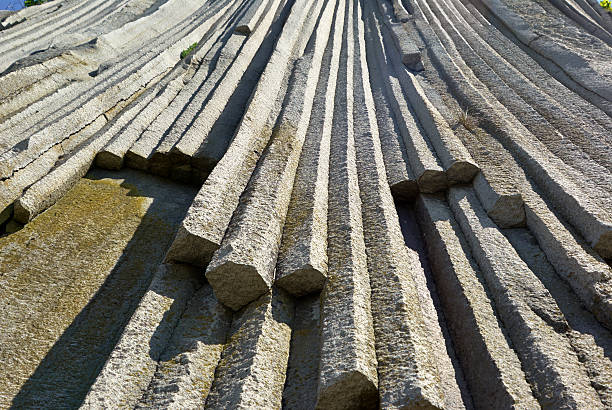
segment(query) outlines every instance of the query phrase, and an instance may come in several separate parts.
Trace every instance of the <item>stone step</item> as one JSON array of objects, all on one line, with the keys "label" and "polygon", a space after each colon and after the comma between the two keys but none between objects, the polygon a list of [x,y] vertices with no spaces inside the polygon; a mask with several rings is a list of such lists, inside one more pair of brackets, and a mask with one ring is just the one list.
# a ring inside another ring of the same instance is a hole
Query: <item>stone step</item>
[{"label": "stone step", "polygon": [[[493,138],[483,135],[479,137],[473,136],[463,141],[471,153],[483,167],[483,174],[499,173],[499,186],[516,187],[520,192],[523,199],[527,226],[537,239],[540,247],[550,260],[559,276],[569,284],[584,304],[601,322],[610,327],[610,294],[612,272],[609,266],[570,228],[559,218],[551,207],[542,199],[542,195],[535,191],[536,187],[526,179],[525,175],[511,155]],[[474,182],[474,188],[483,204],[483,195],[478,189],[478,176]],[[498,226],[502,226],[499,222],[492,218]]]},{"label": "stone step", "polygon": [[[90,47],[83,49],[77,48],[70,51],[74,56],[91,64],[100,64],[92,81],[78,82],[59,91],[53,101],[47,101],[43,104],[39,104],[25,116],[19,116],[15,124],[20,131],[15,135],[15,128],[10,136],[20,135],[21,140],[13,139],[15,144],[56,123],[83,107],[88,101],[104,93],[118,83],[129,77],[133,82],[134,76],[129,76],[147,66],[151,56],[149,53],[161,54],[172,42],[185,36],[184,29],[193,28],[193,21],[187,21],[176,25],[161,35],[155,31],[155,35],[151,37],[146,47],[141,47],[132,51],[117,61],[112,61],[112,57],[107,55],[108,48],[102,40],[97,41]],[[97,60],[107,58],[111,61],[101,63]],[[141,34],[152,34],[150,29]],[[208,15],[205,13],[198,18],[204,18]],[[122,36],[120,29],[118,36]],[[0,135],[0,140],[4,139]]]},{"label": "stone step", "polygon": [[[450,184],[470,182],[477,173],[479,169],[465,148],[436,108],[427,97],[422,88],[413,74],[400,65],[398,54],[390,51],[388,55],[395,68],[405,93],[419,120],[438,156],[443,166]],[[386,27],[381,28],[387,38],[390,32]]]},{"label": "stone step", "polygon": [[4,122],[37,101],[65,87],[74,81],[89,81],[88,70],[93,67],[86,61],[77,57],[70,52],[66,52],[40,63],[24,67],[10,72],[0,78],[0,122]]},{"label": "stone step", "polygon": [[24,168],[14,172],[11,178],[0,181],[0,224],[11,218],[13,211],[13,204],[21,195],[26,188],[42,178],[50,172],[61,155],[61,151],[60,147],[54,147],[46,152]]},{"label": "stone step", "polygon": [[[185,31],[180,39],[168,40],[159,47],[159,54],[152,58],[142,59],[145,65],[133,67],[129,75],[122,77],[116,76],[102,82],[87,93],[93,97],[70,114],[42,129],[29,137],[26,150],[11,150],[1,155],[2,159],[0,163],[0,176],[4,177],[8,174],[10,169],[22,167],[31,161],[42,152],[69,136],[74,134],[89,124],[96,118],[103,113],[108,116],[109,110],[121,101],[129,100],[139,89],[145,87],[158,76],[173,67],[176,62],[176,55],[191,41],[202,38],[212,23],[198,24],[199,20],[195,19],[185,27],[176,29]],[[205,16],[201,16],[201,20],[206,20]]]},{"label": "stone step", "polygon": [[85,20],[97,13],[99,9],[104,8],[105,2],[99,0],[95,0],[83,5],[72,4],[71,7],[64,7],[60,8],[59,13],[54,13],[52,17],[22,26],[26,30],[16,30],[2,33],[0,37],[0,51],[3,55],[3,60],[0,64],[0,71],[4,71],[11,64],[20,58],[25,56],[38,49],[45,48],[48,43],[48,36],[52,34],[56,36]]},{"label": "stone step", "polygon": [[414,71],[419,71],[423,69],[420,50],[412,40],[401,23],[409,20],[409,16],[400,1],[394,0],[392,5],[389,1],[378,1],[378,6],[382,16],[382,21],[387,27],[395,45],[396,50],[399,52],[402,63],[408,68]]},{"label": "stone step", "polygon": [[170,155],[172,149],[186,132],[199,114],[206,108],[206,104],[215,89],[223,78],[229,66],[235,64],[235,60],[246,40],[244,35],[234,33],[235,20],[243,13],[248,4],[244,3],[237,7],[232,7],[232,14],[228,20],[223,22],[219,35],[211,37],[207,43],[197,52],[193,59],[198,66],[198,81],[192,85],[193,89],[190,94],[181,95],[176,104],[177,108],[167,115],[168,123],[158,145],[150,147],[147,151],[147,161],[151,172],[165,176],[170,176],[172,166],[178,163],[180,166],[194,159],[184,156]]},{"label": "stone step", "polygon": [[[506,227],[525,226],[525,215],[519,180],[523,174],[519,171],[520,176],[516,177],[513,173],[517,172],[515,167],[509,166],[500,158],[503,154],[495,154],[484,147],[494,138],[481,129],[475,128],[477,124],[468,123],[477,119],[472,118],[469,109],[462,110],[457,104],[451,108],[446,105],[446,101],[452,102],[452,98],[448,94],[445,100],[439,95],[437,90],[443,89],[443,81],[438,77],[433,75],[419,81],[428,97],[432,101],[449,124],[456,123],[453,128],[474,159],[480,166],[480,171],[473,180],[473,186],[489,217],[500,227]],[[459,122],[458,117],[465,115],[469,130]],[[432,80],[436,81],[436,89],[428,82]]]},{"label": "stone step", "polygon": [[[168,145],[167,141],[174,138],[174,143],[184,128],[183,120],[190,111],[188,108],[189,103],[198,104],[197,97],[205,98],[207,93],[198,93],[210,74],[210,69],[217,61],[215,54],[224,44],[224,35],[217,36],[216,30],[229,22],[238,11],[240,3],[237,2],[231,7],[220,10],[219,18],[215,20],[211,29],[212,35],[208,36],[205,42],[201,41],[195,53],[185,58],[189,61],[189,66],[183,77],[184,85],[166,108],[147,127],[137,141],[133,143],[129,150],[125,153],[127,165],[134,168],[152,171],[159,171],[159,167],[151,167],[151,160],[157,150],[161,150],[164,145]],[[183,125],[179,132],[174,132],[178,124]],[[164,176],[168,176],[166,172],[154,172]]]}]

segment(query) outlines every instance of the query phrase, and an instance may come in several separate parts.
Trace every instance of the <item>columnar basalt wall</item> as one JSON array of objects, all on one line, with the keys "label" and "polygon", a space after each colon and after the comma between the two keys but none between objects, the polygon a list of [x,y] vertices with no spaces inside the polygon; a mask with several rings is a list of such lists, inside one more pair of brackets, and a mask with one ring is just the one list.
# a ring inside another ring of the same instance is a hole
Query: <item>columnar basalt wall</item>
[{"label": "columnar basalt wall", "polygon": [[[612,13],[591,0],[61,0],[0,15],[0,357],[0,408],[265,408],[326,409],[371,408],[612,408]],[[107,256],[95,263],[96,251]]]}]

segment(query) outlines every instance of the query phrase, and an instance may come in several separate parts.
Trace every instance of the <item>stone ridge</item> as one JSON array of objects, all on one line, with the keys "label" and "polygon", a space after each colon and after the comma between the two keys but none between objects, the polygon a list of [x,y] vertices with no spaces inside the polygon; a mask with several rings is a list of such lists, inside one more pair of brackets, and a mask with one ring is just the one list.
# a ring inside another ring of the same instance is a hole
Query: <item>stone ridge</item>
[{"label": "stone ridge", "polygon": [[[54,204],[77,199],[82,179],[93,167],[121,173],[131,168],[199,188],[174,236],[155,240],[161,262],[142,279],[142,292],[127,295],[130,309],[116,313],[124,325],[87,386],[64,390],[75,394],[53,400],[84,408],[276,408],[300,409],[397,408],[479,409],[500,408],[612,408],[612,14],[585,0],[134,0],[57,0],[0,16],[0,245],[0,294],[7,300],[26,298],[35,310],[45,308],[27,286],[11,289],[20,273],[13,270],[15,249],[13,231],[41,229],[37,221],[51,220]],[[0,407],[18,406],[22,397],[43,406],[49,396],[35,374],[18,374],[0,395]],[[6,305],[0,333],[12,343],[20,337],[19,308]],[[6,363],[45,362],[43,350],[27,358],[0,348]],[[52,284],[55,271],[44,276]]]}]

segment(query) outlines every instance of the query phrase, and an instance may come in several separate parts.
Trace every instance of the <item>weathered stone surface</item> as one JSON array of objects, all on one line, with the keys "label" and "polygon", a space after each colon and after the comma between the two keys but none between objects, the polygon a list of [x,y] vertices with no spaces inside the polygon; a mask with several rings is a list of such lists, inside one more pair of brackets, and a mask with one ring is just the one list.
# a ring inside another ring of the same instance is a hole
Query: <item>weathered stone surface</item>
[{"label": "weathered stone surface", "polygon": [[104,145],[118,133],[123,132],[143,110],[155,95],[156,86],[141,98],[140,98],[124,111],[110,124],[101,130],[87,143],[76,152],[65,162],[58,166],[51,172],[30,187],[26,191],[17,202],[15,212],[15,218],[20,220],[24,223],[28,222],[37,215],[52,205],[63,196],[86,174],[95,158]]},{"label": "weathered stone surface", "polygon": [[345,109],[334,116],[334,130],[343,131],[332,133],[330,148],[330,163],[336,164],[330,170],[328,217],[328,278],[321,296],[321,340],[317,408],[334,409],[375,406],[378,401],[377,360],[374,347],[374,335],[370,302],[370,288],[357,177],[353,123],[354,81],[360,79],[354,77],[355,37],[359,33],[355,31],[354,1],[347,1],[343,46],[338,76],[346,79],[346,87],[336,94],[336,104]]},{"label": "weathered stone surface", "polygon": [[[418,71],[423,69],[420,51],[416,45],[411,39],[401,23],[409,19],[408,14],[399,1],[395,0],[392,5],[385,1],[378,1],[378,5],[383,16],[383,22],[388,28],[391,36],[400,55],[402,63],[411,70]],[[401,22],[394,22],[398,20]]]},{"label": "weathered stone surface", "polygon": [[[236,59],[223,74],[222,82],[217,86],[207,101],[207,109],[202,111],[194,120],[192,124],[175,144],[172,149],[175,155],[183,155],[190,156],[196,153],[211,131],[215,123],[225,109],[225,103],[236,87],[264,41],[267,33],[275,18],[275,13],[266,13],[256,33],[247,38]],[[277,0],[270,4],[273,10],[284,4]],[[283,70],[276,70],[277,75],[285,74]],[[267,117],[262,112],[263,118]],[[236,38],[235,42],[241,39]]]},{"label": "weathered stone surface", "polygon": [[321,14],[312,50],[296,62],[283,108],[269,142],[243,194],[219,249],[214,255],[206,271],[206,275],[220,301],[236,310],[245,305],[269,290],[273,283],[277,255],[299,158],[310,120],[314,95],[320,72],[323,53],[327,45],[334,12],[333,2],[328,4]]},{"label": "weathered stone surface", "polygon": [[[322,289],[327,275],[327,228],[328,184],[330,141],[333,130],[334,102],[336,90],[335,83],[344,81],[337,78],[345,13],[345,3],[340,1],[336,10],[333,37],[327,47],[323,56],[321,72],[314,96],[312,112],[293,184],[292,193],[283,230],[276,268],[276,282],[278,286],[298,296]],[[318,115],[322,111],[324,116]]]},{"label": "weathered stone surface", "polygon": [[[566,280],[580,298],[585,306],[603,323],[610,327],[610,286],[610,267],[564,222],[557,215],[534,184],[526,179],[525,175],[516,162],[500,143],[489,137],[482,131],[478,131],[473,135],[468,136],[463,140],[473,155],[483,166],[483,173],[492,176],[489,180],[498,192],[515,192],[519,189],[524,200],[525,222],[538,241],[539,245],[550,261],[559,275]],[[483,193],[479,191],[478,176],[474,183],[474,188],[484,206]],[[494,220],[498,226],[505,226],[498,220]]]},{"label": "weathered stone surface", "polygon": [[214,409],[221,408],[280,408],[290,349],[291,329],[294,313],[293,301],[281,291],[275,288],[235,314],[228,339],[215,374],[215,378],[206,402],[206,408]]},{"label": "weathered stone surface", "polygon": [[435,32],[442,33],[443,29],[436,24],[432,27],[426,24],[426,15],[415,19],[415,26],[430,48],[432,57],[436,66],[443,74],[443,78],[447,85],[459,100],[469,105],[480,118],[481,124],[505,146],[503,147],[519,160],[522,168],[542,189],[554,201],[557,208],[604,258],[605,257],[612,217],[608,212],[610,196],[605,194],[598,188],[589,189],[588,192],[581,188],[579,180],[575,179],[575,172],[557,156],[551,155],[546,146],[529,132],[522,123],[505,108],[471,71],[461,71],[457,65],[465,65],[456,51],[449,55]]},{"label": "weathered stone surface", "polygon": [[612,15],[591,0],[481,0],[465,2],[434,0],[55,0],[0,16],[0,360],[0,407],[29,408],[451,408],[611,408],[612,404],[612,118],[609,64],[612,59]]},{"label": "weathered stone surface", "polygon": [[[0,201],[0,223],[3,223],[12,216],[14,201],[19,198],[25,188],[45,176],[51,170],[61,154],[59,147],[48,151],[35,160],[26,167],[15,172],[12,177],[0,182],[0,192],[2,193]],[[25,220],[27,221],[30,219],[26,217]]]},{"label": "weathered stone surface", "polygon": [[[447,96],[445,100],[438,92],[440,86],[436,84],[436,88],[423,80],[421,84],[428,98],[432,101],[449,124],[456,124],[452,127],[474,159],[480,166],[480,172],[474,177],[473,186],[483,206],[492,220],[501,227],[523,226],[525,222],[525,215],[521,191],[519,187],[524,184],[518,183],[524,176],[522,172],[516,170],[516,166],[510,166],[507,156],[490,147],[495,146],[495,141],[480,128],[474,129],[477,125],[477,119],[471,115],[468,109],[462,111],[460,106],[450,107],[446,104],[454,102]],[[465,122],[473,130],[468,130],[461,122]],[[464,121],[460,118],[465,115]]]},{"label": "weathered stone surface", "polygon": [[[174,56],[191,41],[201,38],[208,30],[212,21],[200,25],[196,18],[186,25],[180,25],[177,30],[183,29],[185,36],[177,41],[171,41],[167,38],[157,48],[158,54],[151,58],[141,55],[126,64],[120,65],[114,73],[109,70],[109,74],[93,87],[88,83],[83,84],[88,89],[78,97],[83,97],[83,102],[66,115],[55,121],[51,121],[43,128],[27,134],[27,147],[23,148],[18,145],[0,155],[0,174],[3,178],[9,176],[15,168],[23,167],[50,148],[74,136],[80,135],[83,130],[101,116],[107,120],[114,115],[113,108],[126,102],[144,88],[159,80],[159,76],[175,65]],[[107,56],[108,47],[112,47],[124,35],[137,36],[144,33],[132,32],[124,27],[113,32],[98,43],[99,48],[89,51],[94,54],[99,53]],[[154,13],[146,17],[147,23],[151,23],[160,17],[159,13]],[[153,29],[148,25],[143,24],[139,27],[145,32]],[[203,12],[200,16],[201,20],[206,20],[207,14]],[[88,51],[83,51],[84,55],[88,55]]]},{"label": "weathered stone surface", "polygon": [[[609,47],[597,39],[591,38],[587,47],[585,42],[580,40],[580,34],[575,26],[570,24],[558,24],[550,13],[541,13],[542,8],[537,6],[520,6],[515,2],[503,3],[497,0],[483,0],[484,4],[491,10],[520,41],[539,54],[555,63],[570,77],[585,88],[609,101],[612,100],[612,95],[606,83],[609,79],[607,74],[601,71],[600,59],[609,56]],[[542,14],[534,18],[531,13]]]},{"label": "weathered stone surface", "polygon": [[241,17],[236,26],[236,31],[248,35],[254,30],[265,9],[269,6],[269,2],[266,0],[257,0],[252,2]]},{"label": "weathered stone surface", "polygon": [[605,407],[609,407],[612,399],[612,361],[605,357],[612,347],[610,335],[610,331],[602,326],[582,305],[578,297],[572,292],[567,284],[561,281],[544,254],[539,248],[535,238],[525,229],[510,229],[503,232],[520,256],[541,281],[557,302],[571,329],[566,333],[580,360],[584,365],[591,382]]},{"label": "weathered stone surface", "polygon": [[153,277],[151,284],[142,298],[138,307],[123,330],[121,337],[114,348],[83,401],[82,408],[103,407],[110,408],[135,407],[151,382],[162,354],[172,335],[187,301],[195,291],[198,284],[198,275],[193,267],[177,264],[161,264]]},{"label": "weathered stone surface", "polygon": [[470,364],[463,367],[475,403],[495,408],[526,407],[532,408],[538,405],[525,378],[520,362],[508,341],[504,329],[499,323],[494,304],[488,299],[482,276],[475,262],[471,257],[469,247],[444,200],[429,195],[420,195],[417,201],[417,209],[436,283],[447,320],[451,323],[450,329],[453,336],[453,342],[461,362]]},{"label": "weathered stone surface", "polygon": [[587,245],[581,240],[554,214],[546,203],[536,195],[532,194],[528,196],[526,204],[527,225],[538,240],[539,245],[549,258],[558,274],[566,280],[580,298],[582,302],[603,324],[612,330],[612,269],[594,252],[588,249]]},{"label": "weathered stone surface", "polygon": [[[212,93],[219,84],[230,65],[235,66],[241,61],[248,61],[250,54],[237,54],[246,41],[244,35],[234,34],[227,39],[219,38],[211,48],[206,43],[199,52],[207,51],[202,58],[197,53],[193,58],[196,62],[190,65],[198,64],[198,60],[202,61],[194,75],[168,107],[145,133],[149,135],[143,135],[143,141],[135,144],[131,150],[133,158],[156,174],[166,176],[170,176],[173,160],[169,157],[174,146],[191,127],[201,111],[206,110],[207,103]],[[185,162],[183,157],[175,155],[174,161],[180,163]]]},{"label": "weathered stone surface", "polygon": [[317,390],[319,363],[320,335],[320,294],[315,293],[296,300],[295,305],[295,315],[292,327],[291,344],[285,386],[283,392],[283,408],[296,409],[311,409],[315,407],[317,398]]},{"label": "weathered stone surface", "polygon": [[399,129],[404,140],[408,159],[411,167],[416,177],[420,190],[424,192],[435,192],[446,188],[448,183],[446,176],[422,128],[416,119],[415,113],[408,104],[400,83],[398,79],[397,69],[393,64],[390,56],[391,50],[390,42],[382,36],[381,29],[375,19],[371,19],[367,29],[372,31],[367,37],[369,46],[375,56],[380,71],[384,80],[387,94],[387,99],[397,119]]},{"label": "weathered stone surface", "polygon": [[[96,163],[100,167],[113,170],[121,169],[123,165],[125,155],[131,148],[133,144],[142,139],[146,138],[148,128],[170,103],[179,91],[183,84],[181,78],[176,78],[168,83],[154,99],[148,103],[142,114],[137,116],[121,133],[117,135],[97,154]],[[147,167],[140,167],[146,169]]]},{"label": "weathered stone surface", "polygon": [[[0,239],[0,288],[2,317],[0,321],[2,345],[0,356],[7,365],[1,369],[0,401],[3,408],[12,404],[21,408],[79,406],[121,334],[123,329],[146,290],[178,225],[195,193],[193,189],[169,184],[156,178],[134,172],[126,172],[120,177],[95,170],[80,181],[59,201],[20,230]],[[147,339],[143,347],[148,358],[149,347]]]},{"label": "weathered stone surface", "polygon": [[[278,40],[272,55],[250,101],[249,107],[243,117],[241,123],[227,152],[203,185],[178,232],[175,240],[167,255],[167,260],[178,260],[203,265],[209,262],[213,252],[218,248],[242,193],[257,162],[271,135],[267,118],[273,108],[274,101],[278,96],[278,85],[286,75],[282,67],[286,67],[292,59],[292,52],[300,36],[310,37],[300,30],[308,17],[308,7],[300,7],[299,10],[292,8],[286,24],[290,29],[282,32]],[[271,14],[265,17],[272,18]]]},{"label": "weathered stone surface", "polygon": [[586,372],[565,334],[568,324],[553,298],[488,217],[478,203],[474,192],[469,188],[450,188],[449,193],[449,202],[485,278],[488,288],[496,302],[497,309],[522,362],[528,379],[535,389],[535,395],[542,406],[562,407],[567,406],[589,408],[603,408],[601,401],[591,385]]},{"label": "weathered stone surface", "polygon": [[182,313],[170,340],[160,356],[156,371],[145,393],[135,408],[154,408],[159,407],[180,409],[191,408],[202,408],[214,379],[215,371],[225,344],[231,321],[231,313],[215,297],[209,284],[205,284],[189,298],[189,304]]},{"label": "weathered stone surface", "polygon": [[[369,75],[366,62],[364,28],[361,18],[361,11],[358,7],[354,14],[355,47],[353,91],[353,133],[355,137],[356,159],[367,264],[372,289],[371,300],[378,366],[377,371],[379,380],[380,406],[384,408],[399,408],[403,406],[421,406],[444,407],[444,396],[459,396],[457,386],[447,385],[447,374],[439,368],[441,355],[446,355],[445,349],[437,343],[441,338],[423,317],[432,315],[427,306],[429,295],[417,286],[419,276],[425,276],[418,262],[418,256],[406,248],[389,188],[385,181],[384,162],[374,110],[374,104],[368,79]],[[460,408],[463,404],[460,397],[453,404],[453,408]],[[392,288],[387,287],[389,282],[395,283]]]},{"label": "weathered stone surface", "polygon": [[[406,147],[397,124],[398,120],[396,116],[389,107],[385,93],[384,85],[379,75],[370,76],[370,77],[380,140],[387,178],[394,197],[401,200],[410,200],[417,196],[418,190],[418,184],[411,169],[406,152]],[[377,54],[371,52],[367,54],[369,71],[378,72]],[[366,38],[366,43],[373,47],[373,39],[369,34]],[[369,28],[366,28],[366,33],[369,33]]]}]

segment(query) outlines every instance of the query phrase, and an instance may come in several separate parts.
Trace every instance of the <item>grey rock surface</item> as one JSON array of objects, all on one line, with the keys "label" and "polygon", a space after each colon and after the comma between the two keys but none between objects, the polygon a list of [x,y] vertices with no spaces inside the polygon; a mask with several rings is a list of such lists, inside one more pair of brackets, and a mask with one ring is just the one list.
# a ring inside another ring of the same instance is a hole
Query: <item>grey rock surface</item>
[{"label": "grey rock surface", "polygon": [[294,409],[391,408],[483,409],[538,408],[612,408],[612,61],[612,16],[594,0],[57,0],[0,15],[0,362],[0,408],[281,408]]},{"label": "grey rock surface", "polygon": [[[330,163],[335,164],[330,170],[328,212],[328,277],[321,296],[321,339],[317,407],[323,409],[336,409],[375,406],[379,399],[377,394],[378,380],[371,305],[371,291],[364,237],[355,152],[355,130],[353,126],[354,83],[361,80],[355,73],[354,65],[360,61],[354,57],[359,54],[359,45],[354,42],[353,34],[357,28],[357,11],[352,0],[347,0],[342,43],[338,76],[346,79],[346,85],[337,95],[341,107],[334,116],[334,131],[330,145]],[[341,394],[344,400],[337,400]]]},{"label": "grey rock surface", "polygon": [[202,407],[208,395],[214,379],[215,371],[228,336],[231,319],[231,312],[215,298],[210,285],[204,284],[191,297],[172,333],[172,337],[161,354],[154,374],[146,391],[136,407],[141,408],[174,408],[178,409]]},{"label": "grey rock surface", "polygon": [[[538,405],[527,382],[519,360],[507,339],[504,328],[499,324],[495,311],[495,305],[488,300],[482,277],[474,260],[466,252],[467,244],[445,201],[431,196],[422,195],[418,201],[417,208],[428,249],[437,288],[440,293],[446,317],[453,322],[451,330],[460,361],[471,364],[464,368],[474,402],[479,403],[488,402],[490,406],[495,408],[522,407],[537,407]],[[490,383],[482,383],[482,379],[489,379]]]},{"label": "grey rock surface", "polygon": [[215,380],[206,401],[206,408],[214,409],[221,408],[277,408],[281,406],[283,389],[289,357],[292,324],[294,313],[293,301],[280,290],[273,289],[235,314],[228,338],[215,374]]},{"label": "grey rock surface", "polygon": [[286,216],[298,162],[310,120],[314,95],[319,76],[323,54],[328,41],[334,10],[330,2],[321,15],[315,37],[315,43],[311,50],[296,62],[289,84],[285,101],[269,142],[244,192],[219,249],[214,255],[207,269],[206,276],[213,286],[217,297],[227,305],[236,310],[269,290],[274,280],[274,273],[284,222]]}]

